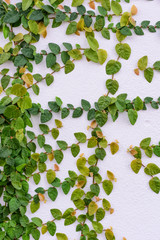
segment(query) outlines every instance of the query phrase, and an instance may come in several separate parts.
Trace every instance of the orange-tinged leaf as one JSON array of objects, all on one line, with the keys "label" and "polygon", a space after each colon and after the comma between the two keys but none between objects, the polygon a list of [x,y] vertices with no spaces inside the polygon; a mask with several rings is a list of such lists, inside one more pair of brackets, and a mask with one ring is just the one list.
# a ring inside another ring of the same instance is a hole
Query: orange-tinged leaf
[{"label": "orange-tinged leaf", "polygon": [[6,0],[4,1],[8,4],[10,4],[10,0]]},{"label": "orange-tinged leaf", "polygon": [[131,7],[131,13],[132,15],[136,15],[138,11],[137,7],[134,5]]},{"label": "orange-tinged leaf", "polygon": [[80,32],[78,30],[74,33],[79,36],[80,36]]},{"label": "orange-tinged leaf", "polygon": [[43,194],[39,193],[38,192],[38,196],[40,200],[40,201],[44,201],[45,200],[45,196]]},{"label": "orange-tinged leaf", "polygon": [[135,28],[136,25],[136,21],[131,17],[129,17],[129,21]]},{"label": "orange-tinged leaf", "polygon": [[64,9],[63,5],[58,5],[58,8],[62,10]]},{"label": "orange-tinged leaf", "polygon": [[89,2],[90,9],[91,7],[94,11],[95,9],[95,5],[94,1],[93,1]]},{"label": "orange-tinged leaf", "polygon": [[139,69],[137,68],[138,69],[134,69],[134,73],[137,75],[139,75]]},{"label": "orange-tinged leaf", "polygon": [[114,209],[112,208],[110,208],[110,214],[113,214],[114,213]]},{"label": "orange-tinged leaf", "polygon": [[55,171],[59,171],[59,166],[56,164],[54,164],[54,169]]},{"label": "orange-tinged leaf", "polygon": [[96,131],[96,133],[99,138],[103,138],[103,133],[100,131]]},{"label": "orange-tinged leaf", "polygon": [[97,123],[96,120],[93,120],[91,123],[91,128],[93,128],[93,129],[97,127]]}]

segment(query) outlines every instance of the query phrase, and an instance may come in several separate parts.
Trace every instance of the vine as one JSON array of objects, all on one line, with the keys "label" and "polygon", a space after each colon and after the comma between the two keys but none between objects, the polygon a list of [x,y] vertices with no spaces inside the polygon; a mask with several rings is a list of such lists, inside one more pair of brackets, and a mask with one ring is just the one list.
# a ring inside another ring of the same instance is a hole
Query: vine
[{"label": "vine", "polygon": [[[110,195],[117,180],[112,172],[106,168],[104,178],[98,164],[102,161],[106,162],[108,147],[112,155],[116,154],[119,150],[118,139],[109,144],[101,128],[108,122],[109,113],[115,122],[121,112],[127,112],[129,120],[132,125],[136,123],[139,111],[147,109],[147,104],[158,110],[160,103],[160,98],[155,100],[151,97],[142,98],[138,96],[133,100],[129,100],[126,93],[120,94],[115,97],[109,95],[115,95],[119,88],[119,83],[115,76],[122,69],[121,59],[128,60],[131,54],[131,47],[126,43],[122,43],[127,37],[132,36],[133,31],[137,35],[144,35],[145,29],[152,33],[156,32],[160,27],[160,20],[152,26],[149,20],[142,21],[139,26],[133,17],[137,14],[138,10],[134,4],[128,12],[123,12],[120,0],[91,0],[87,5],[93,10],[87,10],[83,4],[85,0],[72,0],[70,6],[63,5],[64,0],[50,0],[45,5],[43,1],[23,0],[15,5],[8,0],[4,1],[0,0],[0,29],[4,38],[10,40],[5,46],[0,48],[0,66],[2,64],[0,93],[2,97],[0,101],[0,134],[1,138],[0,149],[0,195],[2,199],[0,206],[0,240],[18,239],[29,240],[31,236],[36,240],[49,231],[50,236],[56,236],[57,240],[66,240],[72,238],[64,233],[57,232],[58,221],[64,221],[64,226],[75,224],[80,240],[98,240],[99,234],[107,240],[115,240],[116,238],[112,228],[100,223],[107,215],[114,213],[114,209],[104,194]],[[105,94],[99,97],[94,106],[88,100],[82,99],[80,106],[76,107],[72,104],[63,105],[63,100],[56,96],[54,101],[48,102],[48,109],[43,109],[40,104],[32,103],[31,87],[36,96],[40,94],[39,83],[43,81],[49,87],[54,81],[54,74],[63,69],[66,75],[74,70],[76,61],[80,60],[85,56],[86,60],[102,65],[106,62],[108,55],[106,50],[100,49],[99,44],[94,34],[99,32],[105,39],[110,40],[110,32],[114,32],[118,41],[115,47],[117,55],[116,60],[112,59],[107,62],[105,67],[106,73],[110,78],[105,81],[106,90]],[[151,139],[147,138],[142,140],[139,147],[130,146],[129,151],[135,158],[131,163],[132,170],[137,174],[143,166],[145,173],[152,177],[148,184],[155,193],[160,193],[160,178],[153,176],[160,173],[159,167],[151,162],[147,165],[143,165],[141,150],[145,152],[146,156],[151,158],[153,153],[160,157],[160,145],[150,145]],[[82,47],[77,43],[74,48],[71,43],[63,42],[63,49],[60,44],[49,42],[47,50],[37,51],[34,43],[47,36],[47,29],[52,23],[52,28],[60,27],[63,23],[67,23],[66,35],[75,34],[79,37],[84,30],[89,47]],[[71,144],[59,138],[59,133],[64,130],[62,120],[72,114],[72,118],[80,118],[85,111],[90,122],[87,129],[92,135],[88,137],[84,132],[74,132],[76,142]],[[29,205],[31,214],[37,212],[42,204],[50,200],[54,202],[58,199],[60,191],[65,197],[71,192],[71,205],[65,210],[54,208],[50,209],[51,219],[44,223],[40,217],[27,217],[27,209]],[[160,70],[159,61],[154,62],[153,67],[148,67],[148,57],[144,56],[138,62],[138,67],[133,71],[139,76],[139,70],[144,71],[144,77],[149,83],[153,80],[154,70]],[[66,151],[70,151],[72,157],[77,160],[72,163],[78,171],[69,170],[67,178],[61,174],[61,164]],[[49,73],[42,75],[34,72],[34,64],[43,64],[44,60]],[[37,114],[40,118],[40,133],[35,134],[32,121]],[[81,145],[94,150],[91,155],[82,153]],[[52,140],[58,146],[54,148],[52,143],[47,144],[46,137],[52,135]],[[30,185],[32,179],[37,187],[32,195]],[[41,185],[44,175],[49,186],[45,188]],[[54,118],[54,126],[51,128],[45,124]],[[11,66],[16,69],[13,75],[8,74]],[[19,31],[19,26],[24,28],[25,35]],[[119,20],[116,24],[111,21],[114,17]],[[47,167],[47,160],[51,161],[51,167]],[[2,68],[5,63],[9,64],[9,68]],[[18,28],[18,34],[14,33],[15,28]],[[53,118],[56,112],[59,117]]]}]

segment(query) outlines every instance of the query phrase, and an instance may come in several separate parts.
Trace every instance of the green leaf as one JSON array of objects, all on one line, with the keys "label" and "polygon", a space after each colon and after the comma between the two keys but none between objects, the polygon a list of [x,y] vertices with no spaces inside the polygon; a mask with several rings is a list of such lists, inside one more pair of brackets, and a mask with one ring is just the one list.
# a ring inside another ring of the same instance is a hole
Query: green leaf
[{"label": "green leaf", "polygon": [[106,81],[106,87],[110,93],[114,95],[117,91],[119,87],[119,83],[115,80],[109,79]]},{"label": "green leaf", "polygon": [[41,227],[42,225],[42,220],[40,218],[36,217],[32,218],[31,217],[32,222],[38,227]]},{"label": "green leaf", "polygon": [[87,138],[85,134],[81,132],[76,132],[78,133],[74,133],[74,135],[78,141],[78,142],[83,143],[87,142],[86,141],[86,137]]},{"label": "green leaf", "polygon": [[70,186],[69,182],[65,181],[62,183],[62,189],[65,195],[67,195],[68,194],[70,190]]},{"label": "green leaf", "polygon": [[99,47],[98,41],[92,36],[90,34],[87,38],[88,43],[90,47],[93,51],[97,51],[97,50]]},{"label": "green leaf", "polygon": [[109,211],[109,210],[111,207],[111,205],[109,201],[105,199],[104,200],[103,198],[102,203],[104,210]]},{"label": "green leaf", "polygon": [[107,96],[101,96],[98,100],[98,104],[99,110],[103,110],[109,106],[111,101],[111,99]]},{"label": "green leaf", "polygon": [[67,149],[68,145],[65,141],[57,141],[57,143],[60,148],[60,149],[65,150]]},{"label": "green leaf", "polygon": [[48,44],[50,49],[55,55],[59,54],[60,50],[60,48],[57,44],[53,43],[50,43]]},{"label": "green leaf", "polygon": [[0,65],[1,65],[7,61],[8,61],[11,55],[11,53],[2,53],[0,56]]},{"label": "green leaf", "polygon": [[29,28],[31,32],[37,35],[39,30],[39,28],[37,22],[32,20],[29,20],[28,23]]},{"label": "green leaf", "polygon": [[113,183],[109,180],[104,180],[103,183],[103,188],[106,194],[109,195],[110,195],[111,191],[112,193],[113,187]]},{"label": "green leaf", "polygon": [[88,140],[88,144],[87,147],[89,148],[93,148],[97,146],[97,141],[96,137],[92,136],[94,137],[92,137]]},{"label": "green leaf", "polygon": [[101,223],[93,221],[92,224],[93,227],[97,234],[98,233],[99,234],[103,232],[103,225]]},{"label": "green leaf", "polygon": [[14,196],[9,202],[9,209],[11,213],[16,212],[14,211],[18,210],[21,205],[20,201],[16,198]]},{"label": "green leaf", "polygon": [[98,59],[100,64],[103,65],[104,61],[105,62],[107,58],[107,51],[102,49],[98,49],[97,53],[98,55]]},{"label": "green leaf", "polygon": [[56,62],[56,56],[54,54],[50,53],[49,53],[46,58],[46,64],[47,68],[51,68]]},{"label": "green leaf", "polygon": [[17,108],[15,105],[9,105],[11,106],[7,106],[4,112],[4,116],[10,119],[13,118],[18,118],[20,115],[20,110],[18,109]]},{"label": "green leaf", "polygon": [[36,173],[34,174],[33,175],[33,179],[36,185],[40,182],[41,178],[40,174]]},{"label": "green leaf", "polygon": [[83,112],[83,109],[80,107],[79,107],[75,108],[75,110],[73,112],[72,116],[73,118],[77,118],[81,116],[82,116]]},{"label": "green leaf", "polygon": [[131,36],[132,34],[131,30],[129,28],[125,26],[124,27],[120,29],[120,33],[125,36]]},{"label": "green leaf", "polygon": [[22,10],[25,11],[31,6],[32,2],[32,0],[22,0]]},{"label": "green leaf", "polygon": [[65,65],[65,74],[67,74],[73,71],[75,67],[75,64],[70,60],[68,60]]},{"label": "green leaf", "polygon": [[138,68],[141,70],[145,70],[148,64],[148,58],[149,57],[145,56],[141,58],[140,58],[138,62]]},{"label": "green leaf", "polygon": [[75,157],[79,154],[80,150],[80,149],[79,145],[75,144],[72,144],[71,148],[71,152],[73,156],[74,157]]},{"label": "green leaf", "polygon": [[31,213],[35,213],[40,207],[40,203],[38,202],[39,203],[35,203],[33,200],[30,205],[30,207]]},{"label": "green leaf", "polygon": [[57,240],[68,240],[68,238],[65,234],[61,233],[56,233]]},{"label": "green leaf", "polygon": [[8,11],[5,15],[3,21],[6,23],[11,24],[16,23],[20,18],[20,14],[15,10],[11,10],[13,11]]},{"label": "green leaf", "polygon": [[149,146],[151,142],[151,138],[147,138],[143,139],[140,143],[140,147],[145,150],[148,146],[149,148]]},{"label": "green leaf", "polygon": [[76,189],[72,192],[71,199],[73,201],[77,200],[83,197],[84,193],[85,192],[81,189]]},{"label": "green leaf", "polygon": [[160,191],[160,179],[158,177],[154,177],[149,181],[149,185],[152,190],[153,191],[158,194]]},{"label": "green leaf", "polygon": [[128,117],[130,121],[130,122],[133,126],[135,124],[138,117],[137,111],[132,109],[129,109],[128,112]]},{"label": "green leaf", "polygon": [[134,102],[135,110],[138,111],[143,109],[143,102],[141,98],[137,96]]},{"label": "green leaf", "polygon": [[66,226],[73,224],[76,220],[76,217],[74,216],[69,216],[65,219],[64,224]]},{"label": "green leaf", "polygon": [[106,73],[107,75],[111,75],[115,74],[120,71],[121,67],[121,63],[117,61],[113,60],[112,60],[108,61],[108,62],[106,66]]},{"label": "green leaf", "polygon": [[59,135],[59,130],[57,128],[53,128],[51,131],[52,137],[55,139],[57,139]]},{"label": "green leaf", "polygon": [[98,205],[93,201],[92,200],[88,206],[88,212],[89,216],[91,216],[95,214],[98,208]]},{"label": "green leaf", "polygon": [[131,162],[131,167],[133,171],[137,174],[140,170],[142,166],[142,162],[141,159],[136,159]]},{"label": "green leaf", "polygon": [[58,192],[56,188],[54,188],[50,187],[48,190],[48,194],[49,198],[53,201],[55,201],[58,195]]},{"label": "green leaf", "polygon": [[90,103],[86,100],[82,99],[81,102],[82,107],[85,111],[89,111],[89,110],[91,107]]},{"label": "green leaf", "polygon": [[49,169],[47,172],[46,176],[47,178],[48,183],[50,184],[55,180],[56,176],[55,170],[54,172],[52,169]]},{"label": "green leaf", "polygon": [[50,209],[50,211],[54,219],[59,220],[62,218],[62,212],[58,209]]},{"label": "green leaf", "polygon": [[86,58],[93,62],[98,63],[99,59],[98,61],[98,56],[97,52],[92,50],[93,49],[85,49],[84,52],[84,56],[85,54]]},{"label": "green leaf", "polygon": [[122,44],[123,43],[118,43],[120,44],[117,44],[115,48],[118,55],[122,58],[126,60],[128,60],[131,54],[131,50],[130,46],[126,43]]},{"label": "green leaf", "polygon": [[121,5],[117,2],[112,0],[111,3],[111,8],[114,13],[118,16],[122,13],[122,9]]},{"label": "green leaf", "polygon": [[66,33],[68,35],[70,35],[76,32],[77,30],[77,23],[73,21],[73,22],[70,23],[67,28]]},{"label": "green leaf", "polygon": [[52,237],[53,235],[54,237],[56,230],[56,224],[53,222],[49,221],[47,223],[47,227],[48,231]]},{"label": "green leaf", "polygon": [[150,83],[151,83],[154,75],[153,69],[149,67],[150,68],[146,68],[144,71],[144,76],[146,80]]},{"label": "green leaf", "polygon": [[77,162],[77,167],[81,174],[85,176],[88,176],[89,174],[89,169],[85,166],[86,162],[86,159],[83,157],[82,157],[78,159]]},{"label": "green leaf", "polygon": [[49,119],[50,121],[52,117],[52,113],[48,110],[46,108],[46,111],[45,109],[43,113],[41,113],[41,123],[45,123],[49,121]]},{"label": "green leaf", "polygon": [[104,126],[108,119],[108,117],[107,113],[98,111],[97,110],[95,118],[97,123],[97,125],[98,123],[100,127]]},{"label": "green leaf", "polygon": [[105,216],[105,212],[103,208],[98,208],[98,209],[96,213],[96,219],[98,222],[102,220]]},{"label": "green leaf", "polygon": [[63,159],[63,152],[59,150],[55,150],[54,153],[55,160],[56,160],[59,165]]},{"label": "green leaf", "polygon": [[71,50],[68,52],[69,56],[76,60],[81,60],[82,59],[82,55],[81,51],[77,49],[72,49],[74,50]]},{"label": "green leaf", "polygon": [[84,0],[72,0],[72,7],[77,7],[83,4]]},{"label": "green leaf", "polygon": [[157,174],[160,173],[160,169],[156,164],[151,163],[147,164],[147,165],[144,170],[144,172],[148,175],[152,176]]}]

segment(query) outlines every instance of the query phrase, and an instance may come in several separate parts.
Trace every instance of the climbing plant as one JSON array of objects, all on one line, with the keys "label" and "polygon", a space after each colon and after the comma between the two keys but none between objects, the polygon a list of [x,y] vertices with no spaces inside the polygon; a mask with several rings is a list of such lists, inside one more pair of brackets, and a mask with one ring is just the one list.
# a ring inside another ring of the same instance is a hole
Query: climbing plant
[{"label": "climbing plant", "polygon": [[[98,240],[100,236],[108,240],[116,239],[113,229],[106,226],[100,222],[107,216],[114,213],[114,209],[106,196],[111,194],[117,178],[107,167],[105,177],[102,176],[102,170],[98,165],[101,161],[105,162],[108,150],[113,155],[119,151],[118,139],[108,143],[107,138],[101,128],[108,122],[108,116],[111,115],[112,121],[116,121],[120,113],[126,112],[132,126],[136,123],[139,111],[146,110],[148,105],[155,109],[159,108],[160,98],[154,100],[150,97],[142,98],[136,95],[133,100],[127,99],[127,93],[122,93],[113,97],[121,87],[116,74],[123,68],[121,60],[129,60],[131,53],[131,46],[123,41],[134,33],[140,36],[146,32],[155,33],[160,27],[160,20],[152,26],[149,20],[144,20],[138,25],[135,18],[138,11],[137,7],[127,5],[129,12],[123,12],[122,3],[129,3],[129,0],[90,0],[87,7],[82,5],[88,1],[82,0],[72,0],[65,6],[62,0],[48,0],[44,4],[43,0],[23,0],[14,5],[10,0],[0,1],[0,24],[1,38],[5,38],[8,42],[0,48],[1,81],[0,90],[1,97],[0,102],[0,196],[2,200],[0,206],[0,240],[19,239],[27,240],[31,238],[38,240],[47,232],[58,240],[72,239],[66,233],[57,231],[59,221],[63,221],[65,227],[74,223],[75,229],[79,234],[79,240]],[[100,65],[105,66],[106,75],[104,77],[105,92],[98,96],[96,103],[91,103],[86,99],[82,99],[78,107],[71,103],[63,103],[63,99],[57,96],[48,103],[48,108],[42,109],[41,104],[32,102],[33,93],[39,95],[44,83],[48,86],[54,88],[53,82],[57,73],[64,69],[65,74],[71,73],[74,69],[77,61],[81,61],[82,58]],[[151,139],[147,138],[140,143],[140,147],[130,147],[128,151],[135,157],[131,164],[132,169],[136,174],[143,167],[146,174],[152,176],[149,185],[154,192],[159,193],[160,189],[160,178],[153,176],[160,172],[158,166],[151,163],[146,166],[142,163],[141,150],[143,150],[148,157],[152,157],[152,153],[159,157],[160,145],[150,145]],[[67,26],[64,34],[68,35],[75,34],[86,39],[87,46],[82,46],[78,43],[74,45],[68,42],[59,42],[55,37],[55,42],[51,42],[39,52],[35,46],[41,38],[46,38],[48,29],[60,28],[62,24]],[[63,129],[63,120],[71,114],[74,119],[81,117],[83,113],[87,114],[89,136],[77,130],[74,134],[75,142],[70,144],[67,140],[59,139],[59,134]],[[60,191],[65,196],[70,193],[71,205],[63,212],[55,207],[49,210],[51,219],[44,223],[41,218],[35,216],[31,217],[27,214],[28,205],[31,213],[36,213],[43,203],[47,203],[47,198],[54,202],[58,199]],[[148,57],[144,56],[138,62],[137,68],[132,70],[138,75],[140,70],[144,72],[144,76],[148,82],[152,81],[154,70],[159,71],[159,61],[154,62],[153,67],[148,67]],[[101,45],[96,38],[99,33],[106,41],[111,39],[110,32],[116,35],[117,43],[114,49],[117,55],[116,59],[107,60],[108,54],[106,49],[101,49]],[[67,176],[61,175],[61,162],[65,160],[65,152],[69,152],[75,160],[73,164],[77,170],[70,169]],[[34,65],[43,64],[48,72],[43,75],[34,71]],[[33,119],[36,115],[40,122],[38,135],[34,132]],[[81,150],[82,145],[93,150],[89,156]],[[41,183],[45,176],[49,188],[42,187]],[[49,134],[56,148],[52,143],[48,144],[46,139]],[[47,161],[53,162],[53,166],[48,168]],[[33,179],[35,189],[30,188]],[[48,123],[52,118],[52,128]],[[111,22],[114,17],[117,23]],[[21,34],[21,27],[25,33]],[[8,67],[2,67],[7,63]],[[12,68],[14,73],[10,74]]]}]

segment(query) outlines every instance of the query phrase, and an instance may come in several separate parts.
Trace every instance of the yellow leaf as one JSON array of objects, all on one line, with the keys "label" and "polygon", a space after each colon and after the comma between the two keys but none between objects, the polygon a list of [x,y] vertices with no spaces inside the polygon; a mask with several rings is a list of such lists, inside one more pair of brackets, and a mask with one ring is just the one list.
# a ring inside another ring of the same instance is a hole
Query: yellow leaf
[{"label": "yellow leaf", "polygon": [[131,17],[129,17],[129,22],[134,26],[136,26],[136,21]]},{"label": "yellow leaf", "polygon": [[43,225],[41,229],[42,234],[45,234],[47,231],[47,226]]},{"label": "yellow leaf", "polygon": [[48,154],[48,158],[51,162],[54,158],[54,157],[53,153],[49,153],[51,154]]},{"label": "yellow leaf", "polygon": [[79,31],[83,31],[84,29],[84,18],[81,18],[77,24],[77,28]]},{"label": "yellow leaf", "polygon": [[19,73],[25,73],[26,69],[26,67],[22,67],[19,69]]},{"label": "yellow leaf", "polygon": [[98,205],[93,201],[92,200],[88,206],[88,212],[89,216],[91,216],[95,214],[98,208]]},{"label": "yellow leaf", "polygon": [[4,53],[3,52],[3,49],[0,47],[0,54]]},{"label": "yellow leaf", "polygon": [[29,86],[33,84],[33,76],[29,73],[25,74],[22,75],[22,79],[28,86],[29,84]]},{"label": "yellow leaf", "polygon": [[113,142],[110,144],[110,149],[113,156],[116,152],[117,154],[117,152],[119,149],[119,145],[117,143]]},{"label": "yellow leaf", "polygon": [[3,89],[1,85],[0,88],[0,95],[3,91]]},{"label": "yellow leaf", "polygon": [[107,175],[109,179],[109,180],[113,181],[115,178],[114,174],[110,171],[107,171]]},{"label": "yellow leaf", "polygon": [[45,38],[47,35],[46,26],[42,23],[44,22],[40,22],[38,25],[38,30],[39,28],[38,33],[40,34]]},{"label": "yellow leaf", "polygon": [[98,49],[98,53],[97,51],[99,63],[102,65],[106,60],[107,58],[107,51],[102,49]]},{"label": "yellow leaf", "polygon": [[23,38],[23,34],[22,33],[18,33],[13,39],[13,41],[17,42],[22,40]]}]

